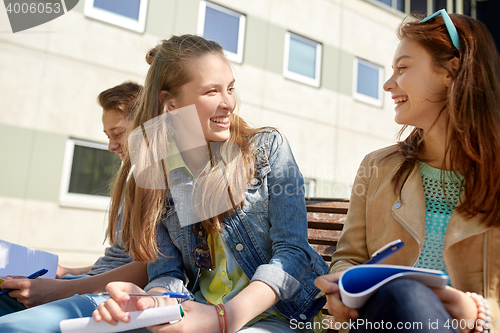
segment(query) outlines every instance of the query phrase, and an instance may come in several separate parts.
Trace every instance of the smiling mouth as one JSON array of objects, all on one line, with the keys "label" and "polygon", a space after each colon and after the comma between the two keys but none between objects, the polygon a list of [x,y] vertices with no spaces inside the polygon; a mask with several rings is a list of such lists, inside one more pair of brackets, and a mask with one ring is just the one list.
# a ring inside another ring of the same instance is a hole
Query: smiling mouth
[{"label": "smiling mouth", "polygon": [[220,124],[225,125],[229,124],[229,117],[227,116],[223,116],[225,117],[218,117],[210,118],[211,121]]},{"label": "smiling mouth", "polygon": [[408,100],[408,98],[406,97],[397,97],[399,98],[395,98],[394,101],[394,102],[397,106],[402,104]]}]

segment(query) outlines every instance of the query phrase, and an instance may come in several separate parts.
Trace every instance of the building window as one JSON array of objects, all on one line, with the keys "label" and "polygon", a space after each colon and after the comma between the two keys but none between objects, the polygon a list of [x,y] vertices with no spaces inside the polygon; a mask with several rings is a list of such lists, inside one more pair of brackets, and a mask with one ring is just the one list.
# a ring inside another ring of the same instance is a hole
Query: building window
[{"label": "building window", "polygon": [[406,4],[407,0],[369,0],[376,3],[380,3],[385,5],[402,12],[404,13],[405,12]]},{"label": "building window", "polygon": [[285,48],[283,74],[285,77],[314,86],[319,88],[320,84],[321,57],[322,55],[322,47],[321,43],[309,39],[290,32],[287,32],[285,36]]},{"label": "building window", "polygon": [[243,62],[243,54],[246,16],[243,14],[210,2],[205,1],[201,1],[200,6],[198,26],[198,34],[209,40],[217,41],[224,49],[226,57],[230,60],[239,63]]},{"label": "building window", "polygon": [[85,0],[84,14],[89,17],[106,22],[138,32],[144,32],[145,26],[147,7],[148,0]]},{"label": "building window", "polygon": [[459,0],[461,1],[453,0],[364,0],[379,6],[380,7],[408,14],[418,14],[427,16],[441,9],[445,9],[451,13],[462,13],[467,15],[471,14],[470,10],[472,6],[470,1],[477,1],[475,0]]},{"label": "building window", "polygon": [[383,67],[359,58],[354,57],[354,76],[353,81],[354,85],[353,90],[353,94],[355,99],[374,105],[381,107],[383,101],[382,97],[383,75]]},{"label": "building window", "polygon": [[108,151],[105,144],[91,142],[73,139],[69,139],[66,144],[59,200],[61,205],[66,206],[106,210],[110,204],[109,189],[110,183],[120,166],[120,158],[115,154]]},{"label": "building window", "polygon": [[425,16],[428,15],[428,11],[429,12],[427,4],[427,0],[412,0],[410,6],[410,12],[416,14],[420,14]]}]

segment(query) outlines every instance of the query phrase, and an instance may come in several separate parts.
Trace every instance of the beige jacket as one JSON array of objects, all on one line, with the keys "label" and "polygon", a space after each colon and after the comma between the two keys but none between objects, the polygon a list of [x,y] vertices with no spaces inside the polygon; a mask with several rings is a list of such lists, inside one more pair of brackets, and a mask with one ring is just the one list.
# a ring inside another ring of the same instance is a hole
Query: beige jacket
[{"label": "beige jacket", "polygon": [[[419,257],[424,242],[426,205],[419,167],[414,169],[403,186],[400,197],[396,195],[391,181],[398,165],[403,161],[399,154],[388,155],[396,151],[396,146],[391,146],[368,154],[361,164],[353,186],[348,213],[342,235],[338,243],[337,250],[333,256],[330,272],[342,271],[351,266],[367,261],[375,251],[390,242],[400,238],[406,245],[397,253],[386,260],[383,264],[392,264],[413,266]],[[451,217],[446,231],[443,255],[452,286],[460,290],[479,293],[486,297],[489,302],[492,320],[492,328],[489,332],[500,332],[500,311],[499,307],[500,291],[500,227],[488,227],[480,222],[481,216],[468,218],[455,211]]]}]

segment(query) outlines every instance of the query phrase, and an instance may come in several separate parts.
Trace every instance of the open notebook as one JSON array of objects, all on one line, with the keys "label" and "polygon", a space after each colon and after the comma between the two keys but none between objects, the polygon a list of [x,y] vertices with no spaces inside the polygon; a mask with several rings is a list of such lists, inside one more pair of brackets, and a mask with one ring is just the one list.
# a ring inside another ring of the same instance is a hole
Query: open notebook
[{"label": "open notebook", "polygon": [[447,285],[449,278],[443,271],[403,266],[378,264],[373,265],[359,265],[351,267],[343,272],[338,282],[342,301],[347,307],[355,308],[359,308],[363,306],[371,295],[378,289],[387,283],[396,279],[405,278],[416,280],[430,287],[443,288]]},{"label": "open notebook", "polygon": [[169,322],[172,323],[182,319],[184,313],[180,305],[168,305],[170,306],[165,306],[138,311],[129,312],[130,318],[129,323],[120,322],[116,325],[109,324],[103,321],[97,322],[91,317],[79,318],[60,321],[60,328],[62,333],[86,333],[90,332],[95,333],[104,333],[121,332],[139,328],[147,327],[162,324]]},{"label": "open notebook", "polygon": [[44,278],[55,278],[57,270],[58,260],[58,256],[54,254],[30,248],[2,240],[0,240],[0,283],[6,275],[17,276],[28,276],[41,269],[47,269],[48,273],[44,275]]}]

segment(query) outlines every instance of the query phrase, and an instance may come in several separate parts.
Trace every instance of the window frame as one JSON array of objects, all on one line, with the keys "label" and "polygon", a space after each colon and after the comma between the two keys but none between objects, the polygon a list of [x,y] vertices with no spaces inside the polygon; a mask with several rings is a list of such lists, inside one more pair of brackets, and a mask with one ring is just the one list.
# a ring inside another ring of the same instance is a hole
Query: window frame
[{"label": "window frame", "polygon": [[94,7],[94,0],[85,0],[84,11],[84,15],[91,18],[105,22],[124,28],[141,33],[145,32],[145,27],[147,11],[148,3],[149,0],[140,0],[140,4],[139,11],[138,20],[136,21],[118,14],[117,14]]},{"label": "window frame", "polygon": [[197,34],[204,37],[204,29],[206,14],[206,6],[218,11],[238,18],[239,20],[238,41],[237,48],[237,52],[235,53],[224,49],[224,53],[227,59],[234,62],[239,63],[243,63],[244,44],[246,25],[246,15],[240,12],[235,11],[226,7],[213,3],[209,1],[200,1],[199,8]]},{"label": "window frame", "polygon": [[[384,95],[382,89],[384,82],[384,67],[373,62],[355,56],[353,60],[353,95],[354,99],[363,102],[379,107],[383,107]],[[378,68],[379,75],[378,80],[378,85],[377,89],[378,93],[378,98],[374,98],[370,96],[357,92],[358,84],[358,67],[360,62],[365,65],[376,69]]]},{"label": "window frame", "polygon": [[109,207],[111,198],[108,196],[94,195],[75,193],[69,192],[69,188],[75,147],[75,145],[92,148],[106,150],[108,146],[107,144],[88,141],[71,138],[68,138],[66,142],[63,164],[59,197],[59,204],[64,207],[82,208],[100,210],[106,211]]},{"label": "window frame", "polygon": [[[400,11],[397,7],[397,0],[392,0],[390,5],[383,3],[379,0],[363,0],[377,6],[383,9],[391,12],[403,18],[411,13],[411,0],[405,0],[405,11]],[[463,1],[447,2],[446,10],[450,13],[456,13],[460,14],[464,13],[464,5]],[[433,10],[435,5],[435,0],[430,0],[432,1],[427,3],[427,11],[426,16],[430,15],[436,10]]]},{"label": "window frame", "polygon": [[[320,42],[310,39],[289,31],[288,30],[285,34],[284,63],[283,61],[283,76],[289,79],[303,83],[312,86],[316,87],[320,87],[321,79],[322,55],[322,45]],[[316,46],[316,60],[315,77],[314,79],[298,73],[288,70],[290,51],[290,40],[292,36],[297,39],[312,46]]]}]

